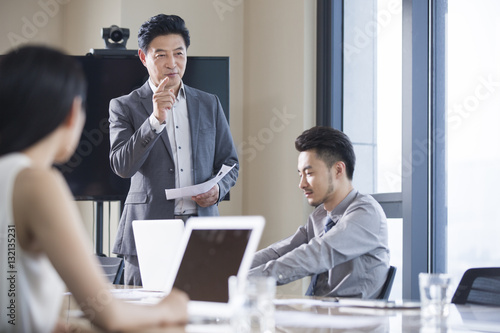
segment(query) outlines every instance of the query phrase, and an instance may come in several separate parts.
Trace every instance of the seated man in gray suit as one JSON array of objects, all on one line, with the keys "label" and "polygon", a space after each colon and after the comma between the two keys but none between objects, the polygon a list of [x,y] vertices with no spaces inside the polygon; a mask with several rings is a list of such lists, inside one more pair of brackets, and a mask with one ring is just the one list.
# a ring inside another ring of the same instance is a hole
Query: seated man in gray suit
[{"label": "seated man in gray suit", "polygon": [[[238,175],[238,159],[228,124],[217,96],[193,88],[183,84],[182,79],[187,64],[187,50],[190,44],[190,36],[183,19],[177,16],[159,14],[143,24],[138,32],[139,58],[149,72],[149,80],[141,87],[124,96],[111,100],[109,112],[110,132],[110,164],[115,173],[124,178],[131,178],[131,183],[119,225],[113,252],[125,256],[125,284],[142,285],[132,228],[132,220],[181,218],[185,220],[191,216],[203,216],[218,215],[217,205],[234,185]],[[213,177],[223,165],[236,165],[220,182],[207,192],[190,198],[166,200],[165,189],[178,188],[201,183]]]},{"label": "seated man in gray suit", "polygon": [[327,127],[313,127],[300,135],[295,142],[296,149],[300,152],[298,159],[299,185],[310,205],[316,207],[305,225],[301,226],[295,234],[256,253],[249,276],[273,276],[280,285],[308,276],[312,277],[307,295],[340,297],[376,298],[385,282],[389,267],[389,255],[386,217],[381,207],[371,196],[362,194],[353,188],[352,181],[355,163],[355,156],[351,142],[343,132]]}]

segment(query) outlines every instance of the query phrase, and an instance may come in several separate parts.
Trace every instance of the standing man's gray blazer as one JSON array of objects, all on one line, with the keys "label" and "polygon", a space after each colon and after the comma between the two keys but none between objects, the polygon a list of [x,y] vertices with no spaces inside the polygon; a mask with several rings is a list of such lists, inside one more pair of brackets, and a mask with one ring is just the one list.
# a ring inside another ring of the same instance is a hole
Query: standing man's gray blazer
[{"label": "standing man's gray blazer", "polygon": [[[120,221],[113,252],[124,255],[136,255],[136,251],[132,228],[132,221],[138,219],[172,219],[174,214],[174,200],[166,200],[165,189],[175,188],[175,168],[167,132],[163,130],[160,134],[154,133],[148,119],[153,112],[152,91],[147,81],[143,86],[133,91],[128,95],[111,100],[110,105],[110,162],[112,170],[118,175],[124,178],[131,178],[131,184]],[[191,133],[192,151],[193,180],[196,185],[214,177],[223,164],[231,166],[237,164],[219,183],[219,202],[235,184],[238,174],[238,159],[228,124],[217,96],[184,85]],[[218,215],[217,205],[204,208],[198,205],[198,216]]]}]

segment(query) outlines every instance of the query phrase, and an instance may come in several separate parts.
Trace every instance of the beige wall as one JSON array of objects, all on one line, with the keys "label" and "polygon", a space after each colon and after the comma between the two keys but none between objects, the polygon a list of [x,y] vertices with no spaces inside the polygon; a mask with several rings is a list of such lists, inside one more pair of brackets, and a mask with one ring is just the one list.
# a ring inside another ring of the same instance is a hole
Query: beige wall
[{"label": "beige wall", "polygon": [[304,222],[304,217],[309,210],[304,205],[303,196],[298,188],[297,163],[297,154],[294,147],[294,140],[304,129],[313,124],[315,73],[315,8],[312,1],[279,1],[254,0],[245,2],[245,25],[244,38],[245,42],[244,103],[243,127],[245,133],[239,158],[243,163],[244,213],[264,215],[267,221],[266,230],[261,243],[265,246],[276,240],[277,235],[283,236],[295,231],[298,225]]},{"label": "beige wall", "polygon": [[[261,244],[263,246],[288,235],[303,223],[311,210],[297,187],[298,181],[296,166],[297,153],[294,148],[294,140],[303,130],[314,125],[315,103],[315,50],[316,0],[159,0],[22,0],[10,1],[2,0],[0,4],[0,53],[4,53],[13,46],[12,39],[39,42],[59,47],[74,55],[86,54],[91,48],[104,48],[104,43],[100,36],[100,29],[115,24],[132,30],[127,48],[137,48],[137,30],[143,21],[159,13],[177,14],[184,18],[190,30],[192,42],[187,54],[202,56],[229,56],[231,64],[230,127],[240,155],[241,171],[237,184],[231,193],[231,200],[220,205],[221,215],[262,215],[268,220]],[[85,219],[92,219],[92,206],[79,203]]]},{"label": "beige wall", "polygon": [[27,0],[17,1],[4,0],[0,2],[0,54],[4,53],[13,46],[26,42],[42,43],[60,47],[63,40],[63,16],[62,14],[64,7],[55,2],[53,6],[40,6],[37,1],[31,1]]}]

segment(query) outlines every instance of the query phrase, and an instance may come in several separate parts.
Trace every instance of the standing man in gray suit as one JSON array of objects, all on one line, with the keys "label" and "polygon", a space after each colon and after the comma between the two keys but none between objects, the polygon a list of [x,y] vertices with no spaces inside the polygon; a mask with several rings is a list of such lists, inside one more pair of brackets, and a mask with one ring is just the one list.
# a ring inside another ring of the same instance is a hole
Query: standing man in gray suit
[{"label": "standing man in gray suit", "polygon": [[[110,100],[110,164],[115,173],[124,178],[131,178],[131,183],[119,225],[113,252],[125,256],[125,284],[142,285],[132,228],[132,220],[180,218],[185,220],[191,216],[209,216],[218,215],[217,205],[235,184],[238,174],[238,159],[228,124],[217,96],[193,88],[183,84],[182,79],[187,62],[187,50],[190,44],[190,36],[183,19],[177,16],[161,14],[153,17],[142,25],[138,34],[139,58],[149,72],[149,80],[141,87],[124,96]],[[222,180],[207,192],[188,198],[166,200],[165,189],[178,188],[201,183],[213,177],[223,165],[236,165]]]}]

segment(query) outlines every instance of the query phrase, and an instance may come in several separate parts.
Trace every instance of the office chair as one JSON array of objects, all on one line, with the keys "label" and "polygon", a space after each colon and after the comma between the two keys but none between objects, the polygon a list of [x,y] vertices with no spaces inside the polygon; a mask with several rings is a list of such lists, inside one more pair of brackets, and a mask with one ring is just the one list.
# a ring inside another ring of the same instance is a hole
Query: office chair
[{"label": "office chair", "polygon": [[457,304],[473,304],[495,306],[500,306],[500,267],[493,267],[491,268],[473,268],[469,269],[464,273],[452,299],[452,303]]},{"label": "office chair", "polygon": [[97,257],[103,270],[103,274],[107,277],[110,282],[114,284],[121,284],[121,282],[124,266],[123,258],[115,257],[107,257],[104,255],[97,255]]},{"label": "office chair", "polygon": [[397,268],[394,266],[390,266],[387,276],[386,280],[379,295],[376,299],[383,300],[388,300],[392,287],[396,273]]}]

